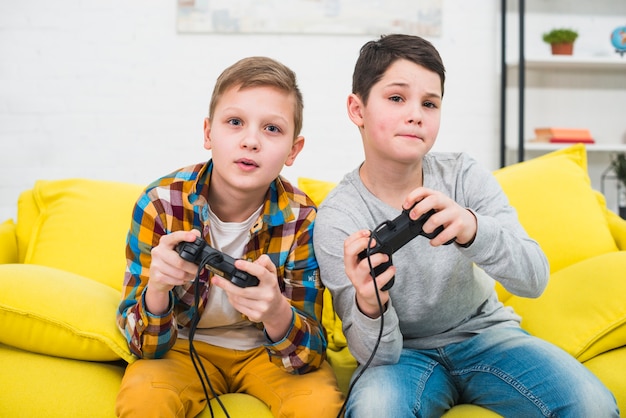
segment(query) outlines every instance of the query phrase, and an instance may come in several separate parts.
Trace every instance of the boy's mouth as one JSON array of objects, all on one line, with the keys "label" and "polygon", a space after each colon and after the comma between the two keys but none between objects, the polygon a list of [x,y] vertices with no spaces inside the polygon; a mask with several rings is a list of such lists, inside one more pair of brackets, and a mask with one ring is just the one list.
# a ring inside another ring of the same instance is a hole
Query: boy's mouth
[{"label": "boy's mouth", "polygon": [[237,159],[236,163],[247,167],[258,167],[258,165],[255,161],[248,159],[243,158],[238,160]]},{"label": "boy's mouth", "polygon": [[422,140],[423,142],[423,138],[421,136],[414,133],[401,133],[400,136],[402,136],[402,137],[414,140]]}]

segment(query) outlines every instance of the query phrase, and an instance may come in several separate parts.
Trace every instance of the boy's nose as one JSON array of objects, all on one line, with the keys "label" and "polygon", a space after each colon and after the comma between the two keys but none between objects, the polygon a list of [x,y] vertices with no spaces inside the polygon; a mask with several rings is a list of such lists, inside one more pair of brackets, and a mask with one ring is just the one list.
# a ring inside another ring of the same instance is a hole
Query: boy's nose
[{"label": "boy's nose", "polygon": [[247,132],[243,138],[241,142],[241,146],[244,148],[253,150],[257,150],[258,149],[260,144],[259,140],[257,136],[254,132]]},{"label": "boy's nose", "polygon": [[423,117],[421,104],[417,106],[411,106],[409,113],[407,122],[411,124],[421,124],[422,118]]}]

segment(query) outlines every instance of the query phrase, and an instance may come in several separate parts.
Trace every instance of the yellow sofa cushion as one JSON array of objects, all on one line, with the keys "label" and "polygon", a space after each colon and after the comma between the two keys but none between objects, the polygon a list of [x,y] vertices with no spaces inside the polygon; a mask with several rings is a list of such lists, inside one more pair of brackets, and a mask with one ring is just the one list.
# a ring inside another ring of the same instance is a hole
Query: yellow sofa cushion
[{"label": "yellow sofa cushion", "polygon": [[[80,361],[37,354],[0,344],[0,382],[11,382],[3,385],[0,391],[0,417],[32,417],[61,418],[74,417],[107,418],[115,417],[114,406],[124,371],[123,365],[111,363]],[[250,395],[240,393],[220,395],[220,399],[231,417],[273,418],[270,409],[258,399]],[[222,418],[226,417],[216,399],[211,399],[212,413],[208,407],[197,417],[201,418],[208,417]]]},{"label": "yellow sofa cushion", "polygon": [[[623,251],[626,251],[626,221],[622,218],[616,213],[607,209],[606,213],[608,224],[614,239],[618,248]],[[600,193],[596,192],[599,199],[603,202],[605,202],[604,196]]]},{"label": "yellow sofa cushion", "polygon": [[18,262],[23,263],[34,224],[39,214],[39,210],[33,196],[33,189],[29,189],[22,192],[19,196],[17,206],[17,219],[19,220],[16,224],[16,235],[18,250]]},{"label": "yellow sofa cushion", "polygon": [[495,412],[475,405],[467,404],[460,404],[451,409],[443,414],[442,418],[466,418],[470,417],[473,418],[497,418],[502,416]]},{"label": "yellow sofa cushion", "polygon": [[[33,225],[24,262],[56,268],[94,279],[121,291],[125,266],[125,240],[131,219],[133,205],[142,190],[142,186],[116,182],[81,179],[67,179],[54,181],[41,180],[36,182],[32,195],[38,210],[38,215]],[[18,209],[18,223],[22,222]]]},{"label": "yellow sofa cushion", "polygon": [[593,358],[585,362],[584,365],[602,381],[615,397],[619,408],[623,416],[626,409],[626,393],[624,376],[626,369],[626,346],[615,349]]},{"label": "yellow sofa cushion", "polygon": [[298,188],[307,194],[315,204],[319,206],[326,197],[329,192],[337,185],[333,182],[319,180],[311,178],[303,177],[298,177]]},{"label": "yellow sofa cushion", "polygon": [[0,224],[0,264],[11,263],[18,263],[18,256],[16,236],[16,226],[13,220],[8,220]]},{"label": "yellow sofa cushion", "polygon": [[34,417],[57,418],[77,417],[106,418],[115,417],[114,407],[124,368],[110,363],[79,361],[37,354],[0,344],[0,381],[2,385],[0,392],[0,417]]},{"label": "yellow sofa cushion", "polygon": [[324,302],[322,314],[322,324],[326,329],[329,348],[336,351],[348,346],[347,345],[347,341],[343,333],[341,321],[333,308],[332,296],[329,290],[325,288],[324,293]]},{"label": "yellow sofa cushion", "polygon": [[125,339],[117,328],[115,314],[121,297],[119,292],[106,285],[84,277],[52,268],[43,266],[16,264],[0,264],[0,343],[33,352],[55,356],[82,360],[103,361],[112,361],[121,359],[131,362],[135,359],[130,353]]},{"label": "yellow sofa cushion", "polygon": [[587,172],[586,151],[581,143],[524,162],[505,167],[493,173],[518,213],[520,221],[530,236],[540,244],[550,262],[551,272],[555,272],[574,263],[599,255],[618,250],[610,231],[606,215],[606,209],[599,204],[596,194],[592,188]]},{"label": "yellow sofa cushion", "polygon": [[532,334],[559,346],[582,362],[609,350],[626,345],[626,305],[624,297],[626,293],[626,251],[609,253],[588,259],[563,269],[551,275],[547,288],[539,299],[531,299],[512,296],[506,301],[522,318],[522,327]]}]

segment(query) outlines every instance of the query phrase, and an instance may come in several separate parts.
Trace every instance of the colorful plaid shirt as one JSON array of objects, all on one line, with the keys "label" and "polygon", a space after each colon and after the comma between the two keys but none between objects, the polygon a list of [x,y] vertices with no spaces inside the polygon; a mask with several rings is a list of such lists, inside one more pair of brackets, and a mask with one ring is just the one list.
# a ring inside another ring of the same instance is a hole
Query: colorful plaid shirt
[{"label": "colorful plaid shirt", "polygon": [[[148,186],[135,204],[126,247],[127,266],[124,279],[122,300],[117,313],[118,326],[127,339],[131,351],[140,358],[160,358],[172,347],[177,337],[177,328],[189,326],[194,312],[194,296],[195,286],[191,283],[175,287],[170,293],[170,309],[163,315],[154,315],[147,311],[144,298],[148,283],[152,248],[158,245],[160,237],[173,231],[199,229],[210,245],[207,195],[213,166],[210,162],[184,168],[161,178]],[[292,324],[285,337],[280,341],[272,342],[267,337],[265,346],[272,362],[291,373],[301,374],[318,368],[324,359],[327,342],[320,322],[323,297],[323,290],[312,244],[313,228],[317,210],[313,202],[303,193],[280,176],[270,186],[261,215],[250,231],[250,238],[244,250],[244,259],[255,260],[266,253],[277,267],[277,276],[281,290],[292,306]],[[205,269],[200,277],[202,283],[199,306],[200,316],[207,301],[211,273]]]}]

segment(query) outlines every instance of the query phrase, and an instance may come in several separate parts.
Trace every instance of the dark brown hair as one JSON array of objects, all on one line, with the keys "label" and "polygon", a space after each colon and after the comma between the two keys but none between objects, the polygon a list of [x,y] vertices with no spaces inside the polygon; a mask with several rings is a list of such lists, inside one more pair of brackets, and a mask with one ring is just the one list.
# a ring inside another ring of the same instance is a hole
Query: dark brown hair
[{"label": "dark brown hair", "polygon": [[400,59],[405,59],[434,72],[438,74],[441,80],[441,91],[443,96],[445,77],[445,69],[441,58],[435,47],[428,41],[418,36],[399,34],[381,35],[378,40],[368,42],[362,46],[353,73],[352,93],[359,95],[366,104],[372,88],[382,77],[387,69],[396,61]]}]

